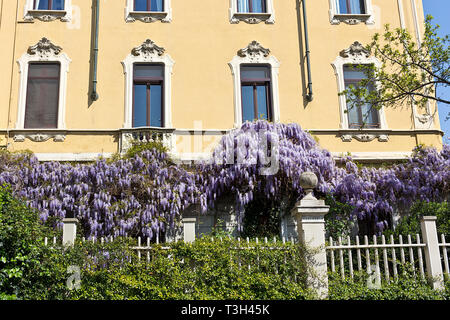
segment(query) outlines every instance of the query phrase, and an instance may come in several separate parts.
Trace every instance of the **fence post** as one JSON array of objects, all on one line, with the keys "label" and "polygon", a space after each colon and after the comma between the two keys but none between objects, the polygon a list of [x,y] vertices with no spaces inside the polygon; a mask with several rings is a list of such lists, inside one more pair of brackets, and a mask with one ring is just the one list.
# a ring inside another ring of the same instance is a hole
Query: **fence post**
[{"label": "fence post", "polygon": [[422,236],[423,240],[426,245],[424,249],[425,253],[426,265],[426,269],[427,275],[432,285],[433,289],[438,290],[444,290],[443,278],[443,274],[440,256],[439,245],[436,224],[437,216],[423,216],[421,219],[421,228]]},{"label": "fence post", "polygon": [[319,200],[314,197],[313,190],[317,185],[318,181],[317,176],[311,172],[303,172],[300,178],[300,185],[306,192],[306,196],[301,199],[290,213],[297,219],[297,229],[299,240],[302,244],[313,250],[311,260],[306,262],[312,262],[312,273],[308,277],[308,285],[317,292],[318,296],[323,299],[328,296],[328,283],[327,264],[325,242],[325,224],[324,217],[329,211],[329,206],[325,205],[324,200]]},{"label": "fence post", "polygon": [[63,221],[63,242],[62,240],[63,245],[72,246],[74,245],[76,237],[76,228],[78,221],[78,219],[74,218],[64,218]]},{"label": "fence post", "polygon": [[196,220],[198,220],[194,217],[188,217],[190,218],[185,217],[184,219],[183,217],[183,228],[184,238],[184,242],[191,242],[195,241],[195,234]]}]

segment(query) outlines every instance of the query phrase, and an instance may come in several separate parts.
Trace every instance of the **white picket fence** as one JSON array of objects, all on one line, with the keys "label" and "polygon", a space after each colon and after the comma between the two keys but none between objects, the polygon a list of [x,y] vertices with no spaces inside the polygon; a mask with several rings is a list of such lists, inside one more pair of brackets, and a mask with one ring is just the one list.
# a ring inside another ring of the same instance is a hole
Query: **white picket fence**
[{"label": "white picket fence", "polygon": [[[399,279],[400,272],[404,273],[407,269],[411,268],[413,273],[423,279],[429,280],[433,289],[442,290],[444,285],[444,275],[450,276],[448,254],[450,244],[447,244],[444,235],[438,237],[436,223],[437,218],[433,216],[426,216],[421,218],[421,235],[416,234],[413,242],[413,235],[399,236],[397,244],[391,236],[388,242],[385,237],[372,237],[371,242],[366,235],[361,243],[359,236],[352,242],[350,238],[335,240],[331,238],[327,244],[325,240],[324,216],[329,209],[316,199],[319,205],[313,206],[307,201],[305,206],[300,205],[297,209],[299,213],[297,217],[297,234],[302,236],[288,239],[284,238],[280,242],[289,242],[294,243],[298,241],[305,245],[317,249],[311,260],[314,272],[308,275],[308,281],[321,299],[328,295],[328,287],[327,272],[336,273],[338,268],[342,279],[348,274],[353,279],[356,273],[364,271],[371,275],[375,275],[375,283],[381,283],[382,278],[387,282]],[[283,247],[269,244],[279,242],[276,238],[270,241],[266,237],[261,244],[259,239],[254,239],[258,245],[253,246],[248,238],[244,240],[238,238],[236,248],[230,248],[230,254],[238,259],[240,267],[251,269],[263,265],[266,261],[262,260],[258,254],[252,259],[245,258],[241,264],[238,250],[250,250],[255,249],[262,250],[279,248],[285,251],[285,259],[295,258],[295,251],[289,251],[289,246]],[[72,245],[75,243],[77,219],[68,218],[63,220],[63,245]],[[138,260],[145,256],[147,261],[151,261],[152,251],[155,248],[150,239],[137,238],[137,245],[130,248],[136,251]],[[183,241],[189,242],[195,241],[195,222],[185,218]],[[115,240],[111,237],[98,239],[94,238],[82,241],[102,242]],[[167,245],[161,248],[169,250],[171,246]],[[281,269],[284,261],[278,261]],[[296,274],[289,277],[298,278]],[[54,237],[52,243],[57,243]],[[46,238],[45,244],[49,243]]]},{"label": "white picket fence", "polygon": [[[242,239],[238,236],[235,246],[230,247],[230,259],[235,259],[239,269],[243,268],[251,272],[260,268],[264,263],[259,257],[258,250],[276,250],[283,251],[283,256],[281,264],[288,265],[290,259],[295,259],[297,253],[295,244],[298,244],[298,238],[290,237],[268,239],[267,237],[261,239],[257,237],[253,239],[248,238]],[[160,243],[157,237],[156,242],[152,242],[150,238],[143,238],[139,237],[134,241],[138,242],[136,246],[131,246],[130,249],[136,252],[137,261],[144,259],[147,263],[151,263],[156,250],[161,254],[161,249],[169,258],[172,247],[167,243]],[[87,239],[81,237],[81,242],[102,243],[111,242],[115,240],[113,236],[99,238],[93,237]],[[52,238],[44,238],[44,245],[58,245],[63,242],[54,237]],[[254,257],[250,259],[240,256],[240,250],[254,250]],[[300,278],[298,274],[301,271],[299,267],[298,272],[294,272],[287,275],[291,280],[296,282]],[[210,241],[215,242],[222,242],[227,239],[219,237],[209,237]],[[272,270],[276,274],[280,274],[278,265]],[[129,262],[132,262],[132,257],[129,257]]]},{"label": "white picket fence", "polygon": [[[373,236],[371,243],[366,235],[362,243],[357,235],[352,242],[349,236],[343,240],[340,236],[337,241],[329,237],[329,243],[326,247],[328,258],[328,265],[331,272],[339,272],[343,281],[348,274],[353,280],[355,271],[365,271],[369,274],[375,274],[379,282],[382,278],[387,282],[394,280],[398,280],[400,266],[409,267],[415,276],[417,273],[422,279],[426,279],[426,262],[424,259],[424,251],[428,245],[422,241],[420,235],[416,233],[414,242],[411,235],[407,235],[405,241],[402,235],[398,236],[398,241],[396,244],[392,235],[389,238],[389,243],[383,234],[381,237]],[[450,244],[446,243],[445,236],[441,234],[439,245],[443,272],[450,276],[449,267],[449,262],[447,250],[450,250]]]}]

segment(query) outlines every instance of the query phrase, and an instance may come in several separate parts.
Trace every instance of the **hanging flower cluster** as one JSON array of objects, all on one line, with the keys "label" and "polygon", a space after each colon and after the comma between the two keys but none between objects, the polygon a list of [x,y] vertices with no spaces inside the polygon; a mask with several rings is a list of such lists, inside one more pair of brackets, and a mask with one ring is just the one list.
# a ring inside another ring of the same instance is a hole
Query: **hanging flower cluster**
[{"label": "hanging flower cluster", "polygon": [[157,233],[173,227],[180,213],[198,198],[195,191],[194,177],[186,171],[179,168],[168,161],[166,154],[147,150],[131,159],[123,159],[109,163],[104,160],[100,160],[93,164],[83,164],[73,165],[56,162],[40,162],[33,156],[22,156],[20,167],[14,160],[11,166],[3,164],[0,175],[0,184],[5,183],[12,185],[16,195],[28,199],[28,204],[39,211],[42,222],[54,222],[55,227],[61,227],[61,222],[64,217],[75,217],[79,219],[87,237],[116,236],[133,236],[140,235],[151,238]]},{"label": "hanging flower cluster", "polygon": [[394,210],[408,207],[416,200],[443,201],[450,193],[450,146],[445,145],[441,153],[431,148],[417,148],[406,162],[387,168],[359,168],[350,157],[343,158],[336,163],[329,151],[320,148],[312,137],[296,124],[275,124],[264,121],[248,123],[224,136],[212,154],[210,160],[195,164],[189,168],[175,165],[166,156],[155,149],[145,151],[132,158],[113,161],[99,160],[93,164],[63,164],[56,162],[40,162],[31,155],[0,156],[0,184],[5,183],[12,185],[15,195],[26,198],[30,206],[39,210],[42,221],[61,227],[62,217],[77,217],[81,223],[86,237],[115,235],[152,237],[157,233],[173,229],[185,209],[192,204],[200,204],[203,212],[213,208],[217,200],[225,196],[234,196],[239,225],[242,226],[246,206],[257,197],[279,202],[287,198],[296,201],[304,194],[299,182],[300,174],[305,171],[313,171],[318,177],[317,195],[331,194],[338,201],[350,204],[354,209],[350,218],[355,217],[370,224],[372,232],[380,232],[385,229]]}]

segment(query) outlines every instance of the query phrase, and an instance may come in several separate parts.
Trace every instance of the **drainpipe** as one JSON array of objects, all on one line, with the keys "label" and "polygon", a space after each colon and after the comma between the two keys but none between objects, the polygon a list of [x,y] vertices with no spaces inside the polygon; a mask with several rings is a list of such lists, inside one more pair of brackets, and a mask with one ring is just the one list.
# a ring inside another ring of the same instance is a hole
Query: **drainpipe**
[{"label": "drainpipe", "polygon": [[304,29],[305,44],[306,54],[307,69],[308,83],[308,91],[306,97],[307,101],[309,101],[309,102],[313,100],[312,83],[311,75],[310,54],[309,43],[308,34],[307,23],[306,6],[305,4],[306,0],[302,0],[303,17]]},{"label": "drainpipe", "polygon": [[98,53],[98,45],[99,23],[99,0],[95,0],[95,30],[94,49],[93,47],[94,55],[93,77],[92,84],[93,82],[93,89],[90,98],[94,101],[98,100],[99,96],[97,92],[97,75]]},{"label": "drainpipe", "polygon": [[[10,143],[9,141],[10,131],[10,118],[11,114],[12,98],[13,78],[15,54],[16,45],[17,33],[18,18],[19,0],[17,0],[16,4],[16,8],[14,26],[14,36],[12,52],[11,68],[10,81],[10,88],[8,113],[7,117],[6,138],[6,149],[7,151]],[[1,14],[3,15],[3,0],[2,3],[2,10]],[[3,16],[1,19],[3,20]]]}]

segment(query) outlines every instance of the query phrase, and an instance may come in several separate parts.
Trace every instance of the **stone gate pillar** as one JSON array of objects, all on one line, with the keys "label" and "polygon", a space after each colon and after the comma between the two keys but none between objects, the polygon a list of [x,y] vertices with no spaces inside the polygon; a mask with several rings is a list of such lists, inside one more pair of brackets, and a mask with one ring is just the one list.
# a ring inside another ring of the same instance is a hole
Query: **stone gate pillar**
[{"label": "stone gate pillar", "polygon": [[308,275],[308,286],[315,290],[320,298],[326,298],[328,294],[328,287],[327,264],[325,242],[325,224],[324,217],[329,211],[329,206],[325,205],[324,200],[319,200],[314,197],[313,190],[317,185],[318,181],[317,176],[312,172],[303,172],[300,178],[300,185],[306,192],[306,196],[301,199],[292,210],[291,213],[297,221],[297,229],[299,240],[305,246],[312,251],[312,256],[307,260],[308,264],[311,269]]}]

